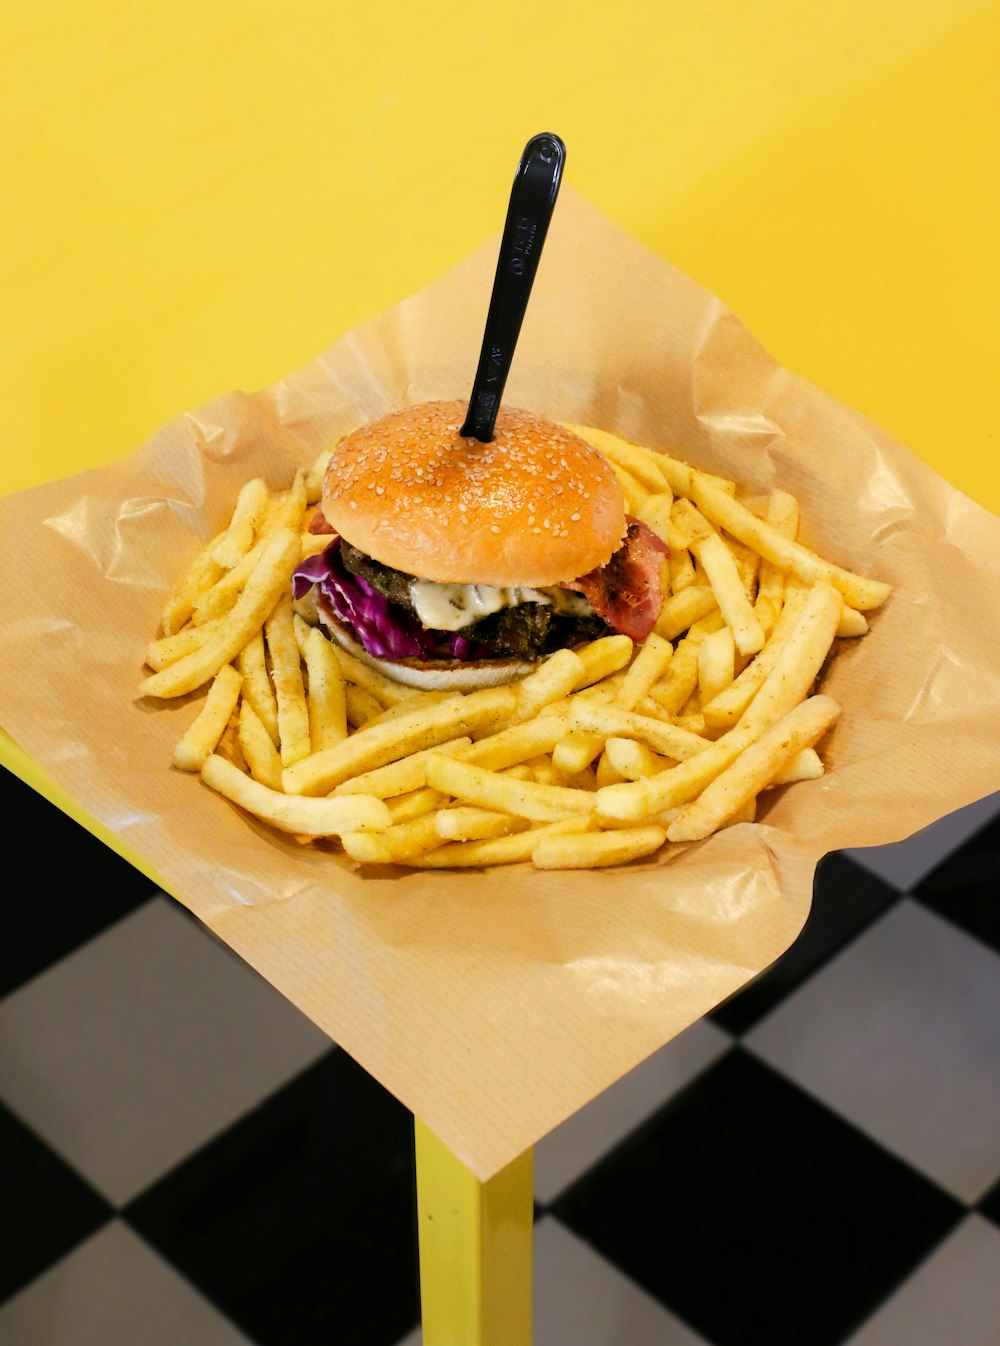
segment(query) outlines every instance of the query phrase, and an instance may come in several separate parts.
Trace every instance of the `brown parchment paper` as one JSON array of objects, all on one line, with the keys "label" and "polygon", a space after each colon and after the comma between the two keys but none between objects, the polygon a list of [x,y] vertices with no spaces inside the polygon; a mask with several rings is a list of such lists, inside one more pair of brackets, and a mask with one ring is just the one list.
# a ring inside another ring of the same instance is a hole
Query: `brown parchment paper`
[{"label": "brown parchment paper", "polygon": [[619,871],[544,873],[523,866],[473,873],[383,871],[379,878],[275,835],[169,764],[173,746],[196,712],[197,695],[173,704],[137,700],[143,655],[167,596],[195,551],[225,523],[243,481],[258,473],[278,488],[340,432],[400,405],[469,393],[496,263],[496,239],[420,293],[349,334],[309,366],[259,394],[232,393],[169,424],[126,460],[0,501],[4,607],[0,631],[0,725],[179,899],[435,1131],[484,1180],[774,960],[795,940],[808,914],[815,864],[828,850],[893,842],[1000,787],[1000,524],[873,424],[777,365],[724,306],[564,187],[554,216],[505,397],[544,415],[601,426],[731,477],[756,494],[779,484],[799,497],[805,541],[832,559],[896,586],[862,641],[843,642],[824,681],[844,710],[824,748],[826,777],[770,793],[758,820]]}]

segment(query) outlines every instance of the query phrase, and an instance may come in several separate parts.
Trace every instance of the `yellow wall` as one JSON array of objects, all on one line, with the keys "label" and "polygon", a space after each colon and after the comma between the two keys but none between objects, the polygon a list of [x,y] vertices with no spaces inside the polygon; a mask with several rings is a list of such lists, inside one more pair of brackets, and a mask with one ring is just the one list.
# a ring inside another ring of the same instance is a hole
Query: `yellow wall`
[{"label": "yellow wall", "polygon": [[516,158],[530,134],[553,129],[569,147],[565,181],[728,303],[778,359],[879,421],[972,496],[1000,513],[1000,443],[995,429],[1000,297],[1000,4],[952,0],[841,0],[835,5],[784,0],[579,4],[320,3],[316,0],[6,1],[0,21],[5,57],[0,93],[1,489],[11,490],[131,452],[165,420],[229,388],[261,386],[306,362],[361,319],[414,291],[501,227]]}]

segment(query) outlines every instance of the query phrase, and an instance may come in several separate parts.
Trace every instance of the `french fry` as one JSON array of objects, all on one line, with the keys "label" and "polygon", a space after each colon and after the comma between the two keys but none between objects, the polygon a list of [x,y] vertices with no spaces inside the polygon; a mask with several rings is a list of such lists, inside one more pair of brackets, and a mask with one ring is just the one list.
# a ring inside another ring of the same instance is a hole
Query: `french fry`
[{"label": "french fry", "polygon": [[541,784],[562,785],[567,784],[565,774],[554,763],[550,756],[542,756],[531,760],[527,764],[531,769],[531,779]]},{"label": "french fry", "polygon": [[410,696],[380,711],[370,719],[365,721],[365,727],[371,727],[395,719],[416,709],[429,706],[460,695],[460,693],[441,690],[431,691],[417,690]]},{"label": "french fry", "polygon": [[344,740],[348,732],[346,713],[346,686],[341,666],[334,653],[332,645],[319,628],[310,628],[304,642],[304,654],[307,676],[307,701],[311,750],[320,751]]},{"label": "french fry", "polygon": [[749,734],[737,736],[733,735],[709,746],[706,751],[648,778],[604,784],[599,780],[596,802],[598,816],[602,819],[642,822],[653,818],[694,798],[737,757],[742,748],[751,740]]},{"label": "french fry", "polygon": [[[387,764],[411,753],[431,747],[512,713],[516,696],[508,686],[477,691],[408,714],[370,729],[363,728],[340,743],[315,753],[283,771],[283,788],[290,794],[325,794],[350,777]],[[428,776],[426,783],[435,784]]]},{"label": "french fry", "polygon": [[244,677],[242,696],[245,700],[250,702],[276,747],[278,743],[277,703],[267,666],[267,655],[264,640],[263,625],[246,642],[237,657],[237,664]]},{"label": "french fry", "polygon": [[518,780],[452,758],[433,754],[427,760],[427,780],[429,785],[470,805],[513,814],[536,821],[552,821],[571,814],[592,812],[595,805],[595,795],[579,790]]},{"label": "french fry", "polygon": [[628,670],[615,698],[616,704],[623,709],[632,711],[664,673],[673,655],[673,648],[669,641],[654,631],[646,639]]},{"label": "french fry", "polygon": [[637,517],[649,527],[669,546],[670,542],[670,524],[673,496],[664,483],[659,490],[648,496],[641,504]]},{"label": "french fry", "polygon": [[839,637],[852,638],[866,634],[869,628],[868,622],[863,613],[844,604],[836,635]]},{"label": "french fry", "polygon": [[622,865],[657,851],[664,843],[667,833],[662,826],[642,827],[584,834],[579,836],[550,836],[540,839],[532,852],[532,863],[538,869],[584,869]]},{"label": "french fry", "polygon": [[608,754],[605,749],[598,760],[595,772],[595,781],[598,792],[608,786],[623,782],[627,779],[615,769]]},{"label": "french fry", "polygon": [[279,747],[283,767],[288,767],[308,756],[312,750],[310,734],[310,721],[302,673],[302,665],[293,627],[293,615],[290,588],[279,599],[264,625],[264,634],[270,660],[277,707]]},{"label": "french fry", "polygon": [[[754,610],[767,636],[773,628],[782,607],[785,584],[785,571],[767,559],[763,559],[760,566],[758,589]],[[795,541],[797,536],[799,515],[797,499],[788,492],[776,488],[768,499],[765,516],[766,521],[785,537]]]},{"label": "french fry", "polygon": [[521,763],[511,767],[501,769],[499,774],[518,780],[525,781],[529,781],[533,780],[533,770],[527,763]]},{"label": "french fry", "polygon": [[808,589],[790,590],[773,631],[764,648],[746,666],[730,685],[702,704],[706,725],[713,728],[730,728],[737,722],[772,670],[797,623],[806,601]]},{"label": "french fry", "polygon": [[659,456],[642,447],[609,432],[579,425],[571,424],[566,427],[589,443],[613,463],[625,470],[643,486],[648,493],[662,492],[668,483],[659,461]]},{"label": "french fry", "polygon": [[596,772],[593,766],[588,766],[576,772],[562,772],[562,783],[571,788],[593,792],[597,790]]},{"label": "french fry", "polygon": [[865,611],[878,607],[885,602],[891,592],[891,586],[881,581],[871,580],[842,568],[824,559],[795,541],[785,537],[767,522],[758,519],[740,503],[703,478],[692,481],[692,491],[696,502],[704,515],[721,528],[759,552],[765,559],[786,570],[790,570],[806,583],[825,582],[833,586],[850,606]]},{"label": "french fry", "polygon": [[552,749],[553,762],[563,771],[571,774],[581,772],[595,761],[603,750],[605,739],[603,735],[587,733],[581,730],[569,731],[555,743]]},{"label": "french fry", "polygon": [[771,670],[735,728],[694,757],[649,779],[598,791],[598,813],[616,818],[642,820],[691,800],[771,726],[804,700],[831,645],[839,613],[837,591],[821,583],[810,590],[792,631]]},{"label": "french fry", "polygon": [[568,713],[564,711],[555,712],[548,706],[541,716],[494,733],[456,751],[455,756],[464,761],[491,770],[500,770],[523,763],[541,754],[552,751],[568,731]]},{"label": "french fry", "polygon": [[252,545],[270,498],[270,493],[266,483],[262,478],[257,477],[247,481],[240,490],[228,528],[213,549],[212,556],[217,564],[228,570],[235,566]]},{"label": "french fry", "polygon": [[799,781],[817,779],[825,774],[825,768],[823,763],[815,749],[811,747],[804,749],[784,767],[770,783],[774,786],[787,784]]},{"label": "french fry", "polygon": [[694,504],[688,498],[680,498],[674,501],[671,512],[671,535],[676,545],[691,549],[693,542],[711,534],[714,530]]},{"label": "french fry", "polygon": [[217,622],[210,622],[199,626],[187,626],[171,635],[162,636],[152,641],[147,647],[145,658],[145,664],[154,671],[159,671],[185,655],[201,648],[206,642],[215,628]]},{"label": "french fry", "polygon": [[244,772],[248,769],[239,736],[239,709],[237,705],[233,710],[214,750],[216,754],[222,757],[238,769]]},{"label": "french fry", "polygon": [[698,684],[701,704],[718,694],[733,682],[735,670],[735,644],[732,630],[727,626],[705,637],[699,645],[698,654]]},{"label": "french fry", "polygon": [[596,705],[586,701],[575,700],[570,711],[570,723],[576,728],[589,732],[639,739],[660,754],[681,761],[705,751],[710,745],[706,740],[677,725],[611,706]]},{"label": "french fry", "polygon": [[759,572],[762,561],[760,555],[745,545],[727,537],[723,540],[732,555],[746,595],[753,610],[755,604]]},{"label": "french fry", "polygon": [[386,800],[387,805],[393,824],[409,821],[436,811],[447,803],[447,796],[429,787],[423,787]]},{"label": "french fry", "polygon": [[702,639],[724,625],[721,613],[716,609],[694,624],[675,648],[673,656],[663,677],[651,687],[649,695],[667,714],[676,714],[686,702],[697,686],[698,668],[698,647]]},{"label": "french fry", "polygon": [[408,859],[406,863],[418,868],[476,868],[529,861],[538,842],[549,835],[581,835],[591,830],[594,825],[592,817],[577,816],[515,833],[505,837],[476,841],[448,843],[423,856]]},{"label": "french fry", "polygon": [[625,667],[631,660],[634,648],[633,642],[627,635],[617,634],[598,638],[582,646],[577,647],[575,652],[584,664],[584,673],[574,689],[578,691],[594,683],[606,679]]},{"label": "french fry", "polygon": [[757,804],[757,797],[751,797],[739,808],[730,815],[720,826],[724,828],[742,823],[752,823],[756,820]]},{"label": "french fry", "polygon": [[626,469],[617,463],[611,461],[610,466],[622,489],[626,512],[631,515],[638,516],[645,501],[649,497],[649,493],[639,480]]},{"label": "french fry", "polygon": [[352,683],[345,683],[345,714],[348,724],[354,729],[365,727],[380,717],[384,708],[377,698],[365,688]]},{"label": "french fry", "polygon": [[623,780],[638,780],[654,775],[676,764],[676,760],[656,753],[640,740],[611,736],[606,740],[605,751],[611,766]]},{"label": "french fry", "polygon": [[176,591],[167,602],[161,616],[159,627],[161,635],[168,636],[176,634],[192,618],[195,601],[213,586],[224,572],[222,567],[214,560],[213,551],[225,533],[220,533],[199,552],[184,575]]},{"label": "french fry", "polygon": [[798,620],[771,671],[738,722],[737,727],[758,733],[786,714],[807,696],[833,643],[842,605],[840,594],[828,584],[819,582],[809,591]]},{"label": "french fry", "polygon": [[171,763],[178,769],[195,772],[199,771],[209,754],[215,750],[235,708],[239,697],[242,678],[238,671],[227,663],[217,673],[195,719],[175,746]]},{"label": "french fry", "polygon": [[[442,845],[444,840],[437,831],[435,814],[428,814],[408,821],[394,824],[381,832],[363,831],[342,833],[341,841],[347,854],[357,861],[365,863],[409,863],[411,859],[423,855]],[[344,799],[360,799],[364,796],[348,796]]]},{"label": "french fry", "polygon": [[692,539],[691,549],[706,571],[715,599],[727,625],[732,631],[736,647],[742,655],[753,654],[763,647],[765,640],[764,632],[754,613],[731,551],[717,533],[710,532],[704,536]]},{"label": "french fry", "polygon": [[546,706],[567,696],[586,676],[587,670],[583,661],[572,649],[561,649],[547,658],[538,669],[523,679],[517,687],[517,698],[513,718],[514,723],[522,722],[535,716]]},{"label": "french fry", "polygon": [[[614,701],[627,674],[625,668],[604,677],[599,681],[583,687],[574,693],[574,697],[606,702],[610,703]],[[572,698],[568,698],[565,702],[557,703],[548,710],[568,710]]]},{"label": "french fry", "polygon": [[330,535],[311,533],[307,530],[300,532],[300,559],[304,560],[325,550],[330,542]]},{"label": "french fry", "polygon": [[300,559],[301,549],[298,537],[305,508],[305,498],[302,473],[298,472],[291,488],[286,492],[270,499],[268,509],[257,538],[253,545],[230,570],[224,571],[216,582],[196,598],[192,612],[194,620],[198,623],[223,616],[230,611],[272,537],[288,528],[295,532],[297,541],[295,563]]},{"label": "french fry", "polygon": [[331,448],[323,448],[315,457],[304,473],[303,483],[307,504],[316,504],[321,500],[326,472],[330,462],[332,452]]},{"label": "french fry", "polygon": [[670,642],[689,629],[696,622],[718,608],[717,598],[711,587],[706,585],[692,584],[665,600],[654,628],[656,634]]},{"label": "french fry", "polygon": [[438,836],[450,841],[463,841],[482,840],[504,836],[525,829],[530,825],[528,820],[511,814],[466,806],[440,808],[434,815]]},{"label": "french fry", "polygon": [[298,557],[298,537],[292,529],[282,527],[268,540],[235,605],[220,622],[204,646],[140,682],[140,695],[169,698],[187,694],[215,676],[221,667],[231,661],[259,629],[279,598],[290,586],[291,574]]},{"label": "french fry", "polygon": [[690,842],[707,837],[764,788],[804,749],[811,747],[826,733],[840,712],[839,704],[828,696],[816,695],[798,704],[762,734],[758,740],[748,747],[672,820],[667,830],[667,838],[673,842]]},{"label": "french fry", "polygon": [[672,545],[668,558],[668,569],[670,590],[675,596],[695,582],[695,568],[689,552],[684,548]]},{"label": "french fry", "polygon": [[332,644],[332,648],[341,667],[346,681],[364,689],[379,701],[382,709],[396,704],[413,696],[414,688],[393,681],[376,669],[371,667],[338,646]]},{"label": "french fry", "polygon": [[273,790],[280,790],[282,765],[280,755],[266,728],[248,699],[244,697],[241,701],[239,721],[239,741],[245,762],[253,778]]},{"label": "french fry", "polygon": [[384,801],[360,794],[333,798],[316,799],[290,795],[270,789],[241,772],[216,754],[211,754],[201,768],[201,778],[213,789],[258,818],[285,832],[315,836],[342,835],[346,832],[387,829],[392,822]]},{"label": "french fry", "polygon": [[364,793],[387,799],[411,793],[426,788],[426,760],[431,751],[450,756],[473,743],[470,737],[460,736],[439,744],[433,748],[411,753],[385,766],[352,776],[335,787],[334,795],[353,793]]}]

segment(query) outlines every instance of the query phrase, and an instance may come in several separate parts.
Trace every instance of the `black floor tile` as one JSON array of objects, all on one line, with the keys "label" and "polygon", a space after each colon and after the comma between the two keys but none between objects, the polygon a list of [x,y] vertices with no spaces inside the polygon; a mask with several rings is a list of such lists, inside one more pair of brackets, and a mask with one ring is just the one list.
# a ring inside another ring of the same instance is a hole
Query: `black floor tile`
[{"label": "black floor tile", "polygon": [[775,1072],[737,1046],[557,1199],[552,1213],[716,1346],[831,1346],[842,1341],[959,1220],[963,1207]]},{"label": "black floor tile", "polygon": [[341,1341],[356,1346],[391,1346],[416,1325],[419,1311],[412,1115],[343,1052],[336,1049],[127,1207],[124,1217],[259,1346],[300,1346],[304,1342]]},{"label": "black floor tile", "polygon": [[735,1036],[746,1033],[753,1025],[874,921],[900,897],[897,891],[841,853],[832,853],[822,859],[817,869],[810,912],[803,930],[791,948],[768,969],[746,987],[714,1010],[710,1017]]},{"label": "black floor tile", "polygon": [[111,1218],[108,1204],[13,1114],[0,1104],[0,1287],[0,1302],[9,1298]]},{"label": "black floor tile", "polygon": [[927,906],[1000,952],[1000,816],[997,816],[939,864],[915,889],[915,895]]},{"label": "black floor tile", "polygon": [[41,887],[37,880],[24,901],[18,903],[16,927],[0,942],[0,996],[6,995],[155,895],[150,880],[93,835],[6,769],[0,767],[0,799],[9,834],[31,836],[38,854],[54,858],[53,881]]}]

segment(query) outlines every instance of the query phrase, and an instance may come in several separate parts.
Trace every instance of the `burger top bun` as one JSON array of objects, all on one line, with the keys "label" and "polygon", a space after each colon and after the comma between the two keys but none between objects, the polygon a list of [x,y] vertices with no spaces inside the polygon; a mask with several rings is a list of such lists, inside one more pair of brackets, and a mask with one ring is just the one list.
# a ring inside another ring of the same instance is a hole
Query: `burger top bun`
[{"label": "burger top bun", "polygon": [[577,578],[606,563],[622,542],[626,529],[624,497],[618,480],[605,458],[573,432],[524,410],[502,405],[489,444],[459,435],[467,409],[464,401],[437,401],[418,404],[387,415],[347,435],[334,449],[324,480],[322,507],[329,524],[352,545],[387,566],[435,582],[497,586],[549,586]]}]

